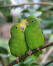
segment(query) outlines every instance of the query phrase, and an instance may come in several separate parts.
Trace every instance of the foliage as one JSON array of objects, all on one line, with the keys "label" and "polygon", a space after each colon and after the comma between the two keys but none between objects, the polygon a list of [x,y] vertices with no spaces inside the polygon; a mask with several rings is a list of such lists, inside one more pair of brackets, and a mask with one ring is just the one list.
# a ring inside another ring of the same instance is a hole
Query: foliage
[{"label": "foliage", "polygon": [[[10,8],[1,8],[0,11],[1,12],[5,15],[3,16],[6,16],[10,14]],[[4,6],[10,4],[10,0],[3,0],[0,2],[0,6]]]}]

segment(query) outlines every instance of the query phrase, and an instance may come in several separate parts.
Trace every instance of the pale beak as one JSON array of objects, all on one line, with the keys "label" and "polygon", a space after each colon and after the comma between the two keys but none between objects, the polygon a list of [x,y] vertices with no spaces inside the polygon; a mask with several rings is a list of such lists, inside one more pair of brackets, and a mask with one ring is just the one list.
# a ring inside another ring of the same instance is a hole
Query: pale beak
[{"label": "pale beak", "polygon": [[20,25],[20,29],[24,32],[24,26],[22,25]]}]

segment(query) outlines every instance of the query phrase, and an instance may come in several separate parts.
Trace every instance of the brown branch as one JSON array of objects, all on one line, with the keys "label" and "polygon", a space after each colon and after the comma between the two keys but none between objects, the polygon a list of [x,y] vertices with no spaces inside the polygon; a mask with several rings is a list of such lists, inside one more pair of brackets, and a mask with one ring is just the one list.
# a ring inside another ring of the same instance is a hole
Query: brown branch
[{"label": "brown branch", "polygon": [[38,5],[36,4],[40,5],[51,6],[53,6],[53,3],[43,2],[34,2],[36,3],[32,2],[28,2],[30,3],[25,3],[16,5],[12,5],[0,6],[0,8],[4,8],[13,7],[21,7],[25,5]]},{"label": "brown branch", "polygon": [[48,62],[43,66],[46,66],[53,62],[53,60],[52,60]]},{"label": "brown branch", "polygon": [[[43,49],[53,45],[53,42],[49,44],[47,44],[44,46],[38,48],[34,50],[32,50],[32,54],[36,53]],[[18,63],[23,60],[30,55],[26,54],[23,56],[19,57],[19,62],[18,62],[15,60],[8,65],[9,66],[13,66],[13,65]]]}]

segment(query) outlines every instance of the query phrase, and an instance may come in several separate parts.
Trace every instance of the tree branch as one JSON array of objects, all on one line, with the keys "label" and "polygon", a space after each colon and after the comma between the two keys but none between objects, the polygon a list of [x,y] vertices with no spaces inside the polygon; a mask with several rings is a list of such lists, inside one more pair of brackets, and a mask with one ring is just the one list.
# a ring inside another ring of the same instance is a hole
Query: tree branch
[{"label": "tree branch", "polygon": [[53,3],[43,2],[30,2],[28,3],[19,4],[15,5],[12,5],[0,6],[0,8],[4,8],[13,7],[21,7],[25,5],[38,5],[36,4],[40,5],[51,6],[53,6]]},{"label": "tree branch", "polygon": [[[32,50],[32,54],[36,53],[43,49],[53,45],[53,42],[49,43],[51,44],[47,44],[43,46],[36,49]],[[27,54],[27,53],[23,56],[19,57],[19,62],[18,62],[15,60],[8,65],[9,66],[13,66],[13,65],[18,63],[23,60],[30,55]]]}]

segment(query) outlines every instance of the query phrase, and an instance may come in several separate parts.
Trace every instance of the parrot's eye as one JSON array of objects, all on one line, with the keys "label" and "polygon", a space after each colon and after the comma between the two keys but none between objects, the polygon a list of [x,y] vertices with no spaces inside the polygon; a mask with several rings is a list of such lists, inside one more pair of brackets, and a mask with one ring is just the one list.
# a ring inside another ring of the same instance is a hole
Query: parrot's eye
[{"label": "parrot's eye", "polygon": [[17,27],[16,28],[17,30]]},{"label": "parrot's eye", "polygon": [[32,22],[34,22],[33,19]]}]

